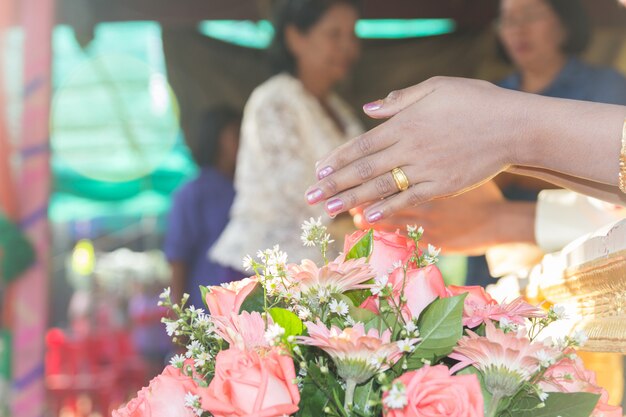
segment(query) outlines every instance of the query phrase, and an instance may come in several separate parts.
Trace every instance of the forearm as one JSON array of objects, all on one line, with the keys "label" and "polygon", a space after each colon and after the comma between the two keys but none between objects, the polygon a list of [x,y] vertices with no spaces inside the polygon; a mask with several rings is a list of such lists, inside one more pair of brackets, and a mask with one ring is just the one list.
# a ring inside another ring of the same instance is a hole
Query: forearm
[{"label": "forearm", "polygon": [[[623,125],[626,114],[626,107],[570,100],[565,100],[528,95],[524,95],[518,104],[520,108],[520,133],[516,135],[515,164],[523,166],[543,168],[573,177],[577,177],[597,183],[617,186],[619,170],[619,158]],[[580,187],[591,189],[591,183],[584,184],[574,181]]]},{"label": "forearm", "polygon": [[519,175],[529,176],[542,179],[558,186],[564,188],[592,197],[618,205],[622,206],[626,206],[626,194],[622,193],[616,185],[611,185],[603,184],[564,174],[554,172],[543,169],[514,166],[507,171]]},{"label": "forearm", "polygon": [[180,261],[174,261],[170,263],[172,272],[171,293],[171,298],[174,303],[179,303],[185,291],[187,276],[187,267],[185,263]]}]

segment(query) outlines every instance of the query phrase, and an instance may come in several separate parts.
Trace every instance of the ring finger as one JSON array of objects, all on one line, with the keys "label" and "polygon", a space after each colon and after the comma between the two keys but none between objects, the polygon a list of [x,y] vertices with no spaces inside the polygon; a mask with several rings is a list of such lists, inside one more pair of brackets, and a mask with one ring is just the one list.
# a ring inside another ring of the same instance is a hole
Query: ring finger
[{"label": "ring finger", "polygon": [[[387,172],[357,186],[334,196],[326,202],[325,208],[329,215],[333,216],[372,201],[376,201],[393,195],[401,191],[402,182],[397,182],[392,172]],[[405,175],[409,184],[414,183],[416,176],[412,175],[414,171],[414,167],[410,166],[399,167]]]}]

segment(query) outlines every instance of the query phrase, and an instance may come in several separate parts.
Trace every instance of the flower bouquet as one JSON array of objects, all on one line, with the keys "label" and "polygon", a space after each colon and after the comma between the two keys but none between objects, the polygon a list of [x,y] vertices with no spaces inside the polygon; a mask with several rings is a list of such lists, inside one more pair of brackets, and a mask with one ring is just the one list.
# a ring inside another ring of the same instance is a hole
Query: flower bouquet
[{"label": "flower bouquet", "polygon": [[621,417],[621,409],[607,404],[607,393],[596,385],[594,374],[585,370],[573,348],[584,342],[584,335],[576,334],[557,340],[540,340],[541,332],[564,314],[558,306],[546,311],[518,299],[502,304],[495,301],[480,287],[446,287],[436,264],[438,251],[429,245],[424,252],[420,247],[423,230],[409,226],[407,236],[370,230],[356,232],[346,238],[343,254],[329,262],[327,252],[331,239],[318,219],[304,223],[302,239],[305,245],[319,247],[323,260],[321,266],[308,259],[292,265],[278,247],[257,253],[257,258],[246,257],[243,267],[255,272],[253,277],[219,287],[200,287],[208,312],[191,305],[185,309],[186,298],[174,305],[167,289],[160,302],[172,310],[172,317],[164,320],[168,334],[187,351],[174,357],[168,367],[124,407],[113,413],[114,417],[130,416],[301,417],[412,417],[425,416],[484,417],[503,416]]}]

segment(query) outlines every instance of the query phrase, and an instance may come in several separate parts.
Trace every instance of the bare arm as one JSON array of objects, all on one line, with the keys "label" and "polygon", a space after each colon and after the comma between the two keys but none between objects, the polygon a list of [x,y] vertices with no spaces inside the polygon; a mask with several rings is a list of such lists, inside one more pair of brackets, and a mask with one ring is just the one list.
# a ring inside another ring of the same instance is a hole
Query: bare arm
[{"label": "bare arm", "polygon": [[179,303],[185,291],[186,284],[187,280],[187,271],[188,269],[186,263],[179,261],[174,261],[170,263],[172,274],[171,298],[174,303]]}]

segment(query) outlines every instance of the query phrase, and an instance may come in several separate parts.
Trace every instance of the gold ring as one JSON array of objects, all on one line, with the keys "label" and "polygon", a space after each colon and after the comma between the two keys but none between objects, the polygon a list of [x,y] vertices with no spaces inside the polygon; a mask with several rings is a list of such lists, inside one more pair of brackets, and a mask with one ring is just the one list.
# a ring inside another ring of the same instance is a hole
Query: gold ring
[{"label": "gold ring", "polygon": [[408,179],[406,175],[402,169],[398,167],[392,170],[391,173],[395,182],[397,186],[400,191],[406,191],[409,187],[410,184]]}]

